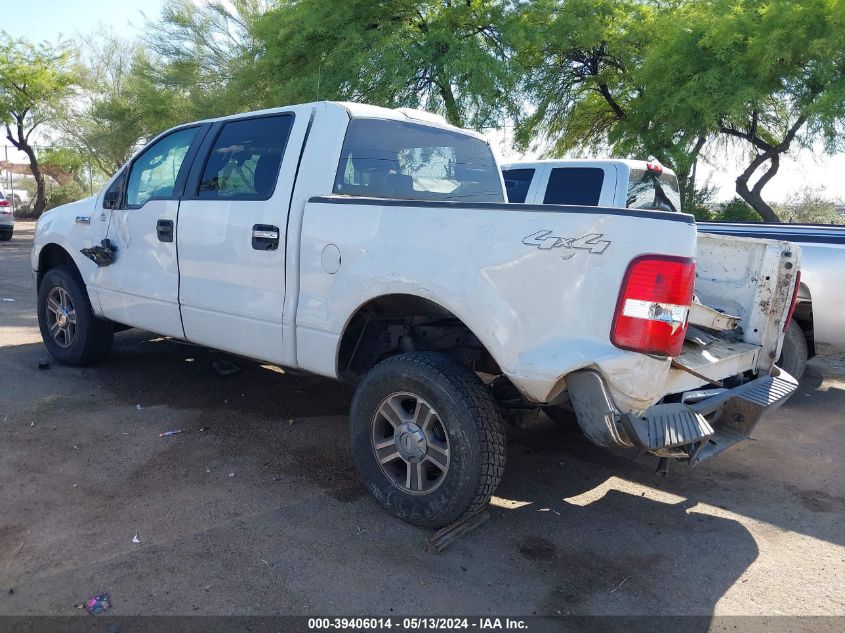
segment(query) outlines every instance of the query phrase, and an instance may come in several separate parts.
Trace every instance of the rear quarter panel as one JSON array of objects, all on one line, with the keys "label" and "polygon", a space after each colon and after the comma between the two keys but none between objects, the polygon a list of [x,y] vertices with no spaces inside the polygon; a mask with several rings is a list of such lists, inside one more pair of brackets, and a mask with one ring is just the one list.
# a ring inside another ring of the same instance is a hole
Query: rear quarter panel
[{"label": "rear quarter panel", "polygon": [[[402,293],[429,299],[451,311],[471,329],[518,388],[532,401],[546,402],[562,389],[561,377],[574,370],[594,365],[605,375],[621,408],[644,409],[661,395],[670,361],[621,350],[609,343],[610,328],[622,279],[629,262],[638,255],[654,253],[693,257],[697,234],[689,216],[632,212],[625,210],[563,206],[418,204],[399,201],[366,201],[340,197],[313,198],[306,206],[301,233],[300,298],[296,318],[298,360],[302,368],[335,377],[338,344],[348,320],[365,303],[383,295]],[[333,245],[340,249],[342,264],[335,274],[327,273],[322,264],[322,252]],[[591,236],[606,247],[567,248],[568,240]]]}]

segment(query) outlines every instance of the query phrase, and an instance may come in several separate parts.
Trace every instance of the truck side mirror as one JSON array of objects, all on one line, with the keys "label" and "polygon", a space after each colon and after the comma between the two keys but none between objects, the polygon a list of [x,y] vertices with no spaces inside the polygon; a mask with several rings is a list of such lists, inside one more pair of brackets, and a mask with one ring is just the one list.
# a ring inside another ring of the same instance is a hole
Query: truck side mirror
[{"label": "truck side mirror", "polygon": [[125,179],[125,171],[111,185],[104,195],[103,200],[103,208],[113,210],[119,208],[121,201]]},{"label": "truck side mirror", "polygon": [[105,193],[103,204],[103,207],[107,209],[113,209],[117,208],[119,196],[117,191],[111,190]]}]

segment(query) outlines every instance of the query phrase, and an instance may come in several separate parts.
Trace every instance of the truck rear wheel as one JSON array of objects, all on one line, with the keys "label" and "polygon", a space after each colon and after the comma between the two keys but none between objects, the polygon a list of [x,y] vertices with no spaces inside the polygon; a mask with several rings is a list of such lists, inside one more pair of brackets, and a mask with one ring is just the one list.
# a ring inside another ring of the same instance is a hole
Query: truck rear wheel
[{"label": "truck rear wheel", "polygon": [[114,327],[111,322],[96,318],[92,310],[86,290],[74,270],[67,267],[59,267],[48,270],[39,286],[37,307],[39,326],[45,345],[52,356],[59,362],[69,365],[85,365],[95,363],[103,359],[109,352],[112,343]]},{"label": "truck rear wheel", "polygon": [[504,472],[505,440],[502,423],[496,402],[475,374],[444,355],[435,353],[408,353],[388,358],[369,371],[358,386],[351,408],[350,426],[353,457],[367,489],[392,514],[412,524],[430,528],[439,528],[480,511],[489,501]]},{"label": "truck rear wheel", "polygon": [[779,360],[778,365],[797,380],[800,380],[806,368],[808,357],[808,351],[806,339],[803,331],[798,323],[793,320],[789,325],[784,336],[781,356]]}]

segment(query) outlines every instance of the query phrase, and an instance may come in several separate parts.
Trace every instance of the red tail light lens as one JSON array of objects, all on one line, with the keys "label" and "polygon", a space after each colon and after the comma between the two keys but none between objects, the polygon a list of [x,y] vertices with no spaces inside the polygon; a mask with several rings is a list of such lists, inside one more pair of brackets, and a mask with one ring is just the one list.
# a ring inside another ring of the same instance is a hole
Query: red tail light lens
[{"label": "red tail light lens", "polygon": [[694,259],[654,255],[645,255],[635,259],[629,264],[620,292],[611,332],[611,342],[618,347],[638,352],[674,356],[680,354],[688,324],[689,309],[692,300],[695,278],[695,266]]},{"label": "red tail light lens", "polygon": [[799,293],[801,274],[799,270],[796,274],[795,281],[794,289],[790,308],[783,329],[785,333],[793,317],[796,306]]},{"label": "red tail light lens", "polygon": [[10,206],[8,200],[0,198],[0,207],[6,207]]}]

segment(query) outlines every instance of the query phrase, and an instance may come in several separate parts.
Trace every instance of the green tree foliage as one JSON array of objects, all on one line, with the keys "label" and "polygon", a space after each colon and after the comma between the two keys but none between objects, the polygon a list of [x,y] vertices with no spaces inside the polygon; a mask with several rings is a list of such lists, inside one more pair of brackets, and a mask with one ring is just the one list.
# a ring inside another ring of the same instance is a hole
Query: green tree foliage
[{"label": "green tree foliage", "polygon": [[687,0],[669,5],[660,22],[659,34],[635,74],[635,80],[647,86],[636,104],[637,115],[657,118],[668,133],[693,130],[701,136],[717,134],[748,152],[748,163],[736,182],[736,193],[753,207],[765,221],[778,221],[777,215],[762,197],[762,190],[779,169],[781,157],[798,144],[808,145],[821,138],[830,150],[841,147],[841,124],[845,117],[845,3],[841,0]]},{"label": "green tree foliage", "polygon": [[[254,72],[259,48],[256,38],[256,24],[271,3],[263,0],[238,0],[197,3],[190,0],[166,0],[159,20],[148,23],[146,45],[150,51],[149,58],[135,69],[141,84],[137,93],[149,120],[162,122],[156,132],[176,123],[194,119],[219,116],[258,107],[267,87],[280,78],[262,77]],[[166,105],[155,96],[160,94],[166,98]]]},{"label": "green tree foliage", "polygon": [[[686,203],[691,203],[693,166],[705,143],[720,135],[749,152],[749,162],[737,179],[737,192],[766,220],[777,221],[777,216],[761,195],[764,187],[778,171],[781,156],[798,144],[822,139],[830,150],[841,147],[842,122],[845,118],[845,0],[619,0],[539,0],[526,5],[519,56],[528,72],[525,87],[537,110],[524,120],[519,137],[524,146],[537,136],[549,140],[552,155],[608,147],[615,155],[656,157],[677,171]],[[541,27],[553,15],[547,29]]]},{"label": "green tree foliage", "polygon": [[719,204],[712,218],[714,221],[727,222],[760,222],[761,218],[753,208],[746,202],[739,197],[735,197],[730,201]]},{"label": "green tree foliage", "polygon": [[836,202],[828,198],[817,188],[808,187],[791,194],[784,203],[778,204],[775,208],[779,216],[784,222],[820,224],[845,224],[845,218],[836,212]]},{"label": "green tree foliage", "polygon": [[88,157],[103,174],[110,175],[128,160],[136,144],[150,132],[149,126],[139,105],[139,91],[144,85],[137,69],[145,63],[146,57],[137,43],[128,43],[116,37],[93,36],[80,47],[84,53],[78,65],[78,84],[73,101],[59,125],[65,139]]},{"label": "green tree foliage", "polygon": [[454,125],[480,127],[497,124],[516,98],[516,82],[503,28],[508,18],[503,1],[485,0],[351,0],[339,3],[316,0],[283,0],[256,23],[256,35],[262,46],[253,76],[264,82],[265,105],[329,99],[360,101],[392,107],[420,107],[443,114]]},{"label": "green tree foliage", "polygon": [[539,0],[524,5],[514,34],[519,50],[517,59],[525,71],[523,89],[536,110],[520,121],[516,139],[523,149],[535,145],[550,155],[610,153],[618,157],[655,158],[675,171],[679,178],[684,208],[694,204],[694,164],[709,134],[695,126],[667,126],[659,114],[643,109],[640,105],[652,89],[649,78],[641,74],[641,68],[653,51],[658,36],[671,18],[669,7],[664,3],[636,0]]},{"label": "green tree foliage", "polygon": [[19,150],[27,155],[37,187],[33,210],[37,217],[44,209],[46,204],[44,179],[32,141],[32,133],[44,124],[54,122],[59,118],[58,112],[70,90],[74,77],[71,67],[71,52],[67,45],[60,43],[56,45],[45,43],[37,45],[10,37],[4,31],[0,36],[0,122],[5,125],[6,138]]}]

